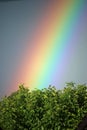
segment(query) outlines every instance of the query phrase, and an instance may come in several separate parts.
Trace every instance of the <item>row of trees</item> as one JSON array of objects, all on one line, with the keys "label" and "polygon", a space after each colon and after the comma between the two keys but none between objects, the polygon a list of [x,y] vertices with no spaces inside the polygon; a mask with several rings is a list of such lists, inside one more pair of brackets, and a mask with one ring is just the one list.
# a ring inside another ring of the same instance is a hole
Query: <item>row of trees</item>
[{"label": "row of trees", "polygon": [[0,100],[0,127],[4,130],[75,130],[79,123],[87,112],[87,87],[84,83],[84,85],[77,85],[73,83],[67,83],[65,88],[62,90],[57,90],[55,87],[51,86],[48,87],[41,90],[37,89],[31,91],[27,88],[24,87],[24,85],[20,85],[19,88],[19,90],[11,94],[11,95]]}]

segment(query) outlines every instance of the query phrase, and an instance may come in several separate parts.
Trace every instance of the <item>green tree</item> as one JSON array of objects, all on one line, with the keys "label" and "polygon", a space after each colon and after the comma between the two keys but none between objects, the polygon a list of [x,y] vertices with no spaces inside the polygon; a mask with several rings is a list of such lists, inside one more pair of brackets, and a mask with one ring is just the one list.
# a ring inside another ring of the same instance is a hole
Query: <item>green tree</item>
[{"label": "green tree", "polygon": [[6,96],[0,100],[0,127],[4,130],[75,130],[79,123],[86,114],[87,112],[87,87],[85,84],[81,85],[77,85],[71,82],[72,83],[67,83],[65,88],[61,90],[57,90],[54,86],[50,86],[41,90],[37,89],[31,91],[27,88],[24,87],[24,85],[20,85],[19,88],[19,90],[11,94],[10,96],[6,97]]}]

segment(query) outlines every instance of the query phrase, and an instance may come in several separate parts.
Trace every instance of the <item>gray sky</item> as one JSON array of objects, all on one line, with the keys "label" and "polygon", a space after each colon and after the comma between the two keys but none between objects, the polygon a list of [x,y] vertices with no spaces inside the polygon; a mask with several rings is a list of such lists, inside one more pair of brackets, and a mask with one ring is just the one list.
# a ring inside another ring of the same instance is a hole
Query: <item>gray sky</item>
[{"label": "gray sky", "polygon": [[[0,0],[0,97],[4,95],[12,92],[18,89],[15,83],[15,88],[10,86],[11,85],[11,81],[16,82],[16,78],[14,81],[15,69],[16,71],[19,65],[19,62],[21,62],[22,56],[25,51],[27,44],[27,39],[31,39],[31,37],[39,21],[39,17],[42,17],[42,15],[45,10],[49,4],[51,2],[48,0],[14,0],[7,2],[4,0],[2,3]],[[87,3],[85,6],[85,10],[83,14],[84,14],[82,22],[83,24],[80,25],[79,33],[81,33],[78,35],[82,37],[77,41],[79,42],[77,45],[73,46],[74,52],[71,59],[70,59],[68,63],[68,58],[66,58],[66,69],[65,69],[59,82],[59,85],[57,82],[57,76],[55,80],[51,82],[55,85],[64,86],[65,84],[65,82],[71,82],[71,81],[82,84],[87,83],[87,25],[86,13],[87,11]],[[30,47],[31,49],[31,45],[30,43]]]}]

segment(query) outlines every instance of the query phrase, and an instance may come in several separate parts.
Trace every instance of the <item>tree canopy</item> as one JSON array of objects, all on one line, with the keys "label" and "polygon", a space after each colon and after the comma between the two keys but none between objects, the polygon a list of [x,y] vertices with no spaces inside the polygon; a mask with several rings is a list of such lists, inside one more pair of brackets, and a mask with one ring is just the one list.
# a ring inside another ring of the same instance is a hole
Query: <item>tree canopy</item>
[{"label": "tree canopy", "polygon": [[19,88],[19,90],[13,93],[9,96],[6,96],[0,100],[0,126],[2,129],[3,130],[75,130],[82,119],[87,113],[87,88],[86,84],[78,85],[77,85],[73,83],[67,83],[65,88],[61,90],[57,90],[54,86],[49,86],[48,88],[40,89],[42,90],[36,89],[32,91],[31,91],[27,88],[24,87],[24,85],[20,85]]}]

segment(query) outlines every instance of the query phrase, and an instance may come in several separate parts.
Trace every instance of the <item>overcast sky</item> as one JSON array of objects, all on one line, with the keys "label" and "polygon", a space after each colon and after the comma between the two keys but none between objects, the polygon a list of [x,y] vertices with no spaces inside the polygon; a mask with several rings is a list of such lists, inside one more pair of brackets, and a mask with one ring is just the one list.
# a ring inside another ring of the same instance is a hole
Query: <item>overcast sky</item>
[{"label": "overcast sky", "polygon": [[[42,17],[41,16],[46,7],[49,5],[50,1],[51,0],[14,0],[6,2],[6,0],[0,0],[0,97],[4,95],[9,93],[9,89],[11,89],[10,92],[14,91],[18,88],[14,89],[10,86],[11,79],[12,80],[13,80],[14,74],[20,60],[23,52],[27,45],[26,39],[31,39],[31,36],[37,26],[38,20],[39,20],[38,17]],[[75,53],[74,53],[72,58],[68,64],[65,71],[65,75],[63,75],[61,81],[60,79],[59,85],[64,86],[65,82],[68,81],[66,82],[72,81],[78,83],[83,83],[81,84],[87,83],[87,25],[87,17],[85,13],[87,12],[87,4],[84,12],[83,23],[81,26],[82,30],[81,28],[80,32],[81,30],[80,35],[82,36],[81,41],[79,39],[79,44],[76,45]]]}]

